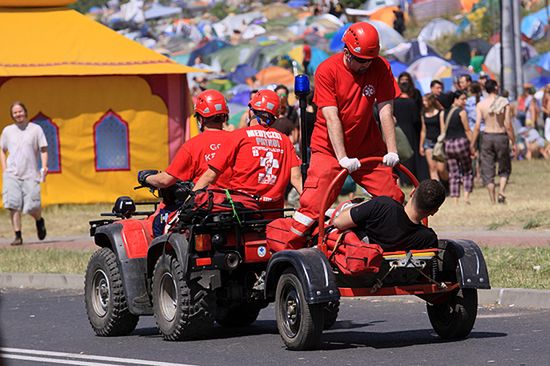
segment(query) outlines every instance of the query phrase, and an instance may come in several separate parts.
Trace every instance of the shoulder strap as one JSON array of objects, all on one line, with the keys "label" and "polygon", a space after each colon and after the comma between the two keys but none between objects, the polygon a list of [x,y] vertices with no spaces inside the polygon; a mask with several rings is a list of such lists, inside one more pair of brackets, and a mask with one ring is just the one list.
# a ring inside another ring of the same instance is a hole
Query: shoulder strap
[{"label": "shoulder strap", "polygon": [[445,135],[448,128],[448,126],[450,122],[450,120],[455,111],[459,108],[455,107],[452,107],[449,112],[449,113],[446,118],[445,122],[444,131],[442,131],[442,134]]}]

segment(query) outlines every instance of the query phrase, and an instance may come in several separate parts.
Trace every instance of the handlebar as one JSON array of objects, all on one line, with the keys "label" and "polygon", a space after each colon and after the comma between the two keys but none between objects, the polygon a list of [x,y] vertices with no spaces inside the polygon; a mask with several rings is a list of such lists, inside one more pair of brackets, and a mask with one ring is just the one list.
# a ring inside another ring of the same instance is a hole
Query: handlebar
[{"label": "handlebar", "polygon": [[[347,169],[342,169],[329,185],[326,190],[321,201],[321,209],[319,215],[319,221],[318,225],[319,229],[319,234],[318,243],[320,248],[323,249],[323,240],[325,233],[325,223],[324,214],[333,202],[328,202],[329,200],[330,192],[332,192],[337,184],[342,181],[347,177],[348,173]],[[406,167],[401,164],[399,164],[394,167],[407,176],[411,181],[414,187],[417,187],[419,183],[416,177]],[[383,157],[368,157],[360,160],[361,165],[378,162],[379,163],[383,162]],[[423,219],[423,223],[427,226],[427,219]]]}]

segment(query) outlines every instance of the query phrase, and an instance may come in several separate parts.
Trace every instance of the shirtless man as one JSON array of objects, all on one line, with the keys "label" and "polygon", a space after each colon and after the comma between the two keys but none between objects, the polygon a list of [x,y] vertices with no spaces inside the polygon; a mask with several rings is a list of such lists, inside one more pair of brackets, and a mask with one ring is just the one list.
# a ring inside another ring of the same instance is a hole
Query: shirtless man
[{"label": "shirtless man", "polygon": [[505,203],[505,191],[508,180],[511,173],[511,167],[510,146],[515,146],[515,137],[510,115],[510,106],[506,98],[498,96],[498,86],[496,81],[492,80],[488,80],[485,86],[488,96],[479,103],[476,108],[476,121],[473,134],[472,153],[475,153],[475,143],[480,132],[481,120],[485,121],[485,127],[480,149],[481,175],[483,182],[487,187],[491,203],[495,203],[496,199],[495,186],[494,181],[496,164],[498,163],[498,174],[500,178],[499,184],[498,203]]}]

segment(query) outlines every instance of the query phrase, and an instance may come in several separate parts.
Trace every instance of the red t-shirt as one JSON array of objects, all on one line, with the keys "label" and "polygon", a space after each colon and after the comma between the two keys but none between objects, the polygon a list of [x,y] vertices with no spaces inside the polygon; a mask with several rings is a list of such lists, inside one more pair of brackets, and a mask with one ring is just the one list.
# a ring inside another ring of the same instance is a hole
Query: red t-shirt
[{"label": "red t-shirt", "polygon": [[[181,146],[173,160],[166,170],[167,173],[183,181],[191,181],[196,182],[200,177],[208,168],[208,162],[215,157],[222,144],[228,140],[230,133],[222,130],[207,130],[189,140]],[[231,176],[231,168],[222,173],[217,181],[217,185],[227,185]]]},{"label": "red t-shirt", "polygon": [[209,164],[214,170],[223,171],[229,168],[233,169],[229,188],[246,192],[250,194],[260,196],[262,201],[281,201],[284,197],[285,189],[290,180],[291,168],[299,166],[300,162],[296,154],[294,147],[288,137],[274,129],[260,125],[256,125],[237,130],[231,133],[231,137],[215,157]]},{"label": "red t-shirt", "polygon": [[319,151],[335,155],[329,138],[325,119],[321,111],[322,107],[333,106],[338,107],[338,114],[343,126],[345,148],[349,157],[383,156],[386,152],[386,147],[379,129],[373,115],[373,106],[378,103],[394,99],[401,93],[393,75],[388,62],[382,57],[375,58],[367,71],[362,74],[353,74],[344,64],[342,52],[330,57],[319,65],[315,74],[315,90],[314,101],[318,108],[315,125],[311,141],[311,148],[313,152]]}]

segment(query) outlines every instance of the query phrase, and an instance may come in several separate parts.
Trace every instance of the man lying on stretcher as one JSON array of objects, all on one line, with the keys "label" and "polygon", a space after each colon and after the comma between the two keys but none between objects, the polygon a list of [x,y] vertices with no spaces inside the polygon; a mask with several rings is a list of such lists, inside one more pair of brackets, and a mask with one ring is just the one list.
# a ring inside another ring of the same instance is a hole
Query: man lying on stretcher
[{"label": "man lying on stretcher", "polygon": [[414,249],[433,248],[438,246],[437,236],[433,230],[421,224],[423,219],[436,213],[445,199],[445,189],[437,180],[423,180],[413,192],[411,198],[404,206],[390,197],[379,196],[372,199],[344,209],[332,222],[334,226],[340,230],[353,229],[359,238],[368,237],[368,242],[378,244],[386,252]]}]

